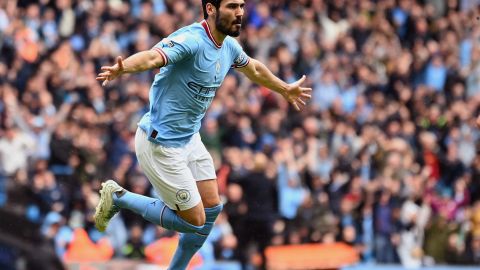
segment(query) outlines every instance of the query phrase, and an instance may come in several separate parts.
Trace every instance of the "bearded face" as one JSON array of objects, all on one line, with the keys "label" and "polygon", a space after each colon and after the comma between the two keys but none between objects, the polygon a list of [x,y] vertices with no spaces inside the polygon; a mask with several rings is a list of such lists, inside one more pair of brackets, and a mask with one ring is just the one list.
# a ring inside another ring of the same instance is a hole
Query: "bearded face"
[{"label": "bearded face", "polygon": [[216,29],[223,34],[234,37],[238,37],[240,34],[242,21],[243,11],[243,2],[241,5],[236,3],[231,3],[228,1],[222,1],[226,2],[225,5],[218,9],[217,16],[215,17],[215,21]]}]

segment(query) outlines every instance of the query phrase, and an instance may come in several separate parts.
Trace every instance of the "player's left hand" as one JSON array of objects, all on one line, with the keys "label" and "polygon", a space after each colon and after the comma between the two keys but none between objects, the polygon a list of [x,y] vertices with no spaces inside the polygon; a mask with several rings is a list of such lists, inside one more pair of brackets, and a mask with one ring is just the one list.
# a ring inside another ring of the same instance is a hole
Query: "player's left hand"
[{"label": "player's left hand", "polygon": [[307,101],[311,98],[311,94],[312,90],[311,88],[303,87],[300,86],[305,82],[306,77],[304,74],[300,79],[293,83],[289,84],[287,90],[283,93],[282,94],[285,99],[292,104],[294,108],[298,111],[300,111],[300,106],[298,105],[305,106]]},{"label": "player's left hand", "polygon": [[102,66],[101,69],[103,72],[98,74],[98,75],[95,80],[102,81],[103,81],[102,86],[106,86],[108,82],[113,80],[124,73],[125,72],[124,67],[123,60],[121,56],[117,56],[117,62],[115,65],[109,66]]}]

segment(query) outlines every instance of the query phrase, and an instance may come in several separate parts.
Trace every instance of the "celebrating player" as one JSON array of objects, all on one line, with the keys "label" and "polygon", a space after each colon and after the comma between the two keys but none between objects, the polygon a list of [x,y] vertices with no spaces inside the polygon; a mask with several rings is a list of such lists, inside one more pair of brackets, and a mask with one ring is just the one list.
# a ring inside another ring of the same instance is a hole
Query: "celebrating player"
[{"label": "celebrating player", "polygon": [[218,193],[215,171],[212,158],[201,141],[199,133],[201,122],[219,87],[230,68],[235,68],[246,75],[249,79],[280,94],[298,110],[311,98],[311,89],[301,86],[306,76],[293,83],[288,84],[275,76],[265,65],[254,59],[247,56],[235,39],[240,33],[245,4],[244,0],[202,0],[202,4],[205,20],[179,29],[161,41],[150,50],[137,53],[125,59],[118,57],[116,65],[101,67],[102,71],[96,78],[105,85],[122,74],[140,72],[161,67],[160,72],[156,76],[150,90],[149,101],[149,111],[142,118],[136,133],[135,142],[136,154],[141,167],[161,199],[147,197],[127,191],[111,179],[102,184],[101,195],[95,214],[96,227],[101,231],[105,230],[110,219],[123,207],[143,216],[147,220],[168,229],[177,231],[181,233],[179,244],[169,269],[185,269],[195,252],[202,246],[222,208]]}]

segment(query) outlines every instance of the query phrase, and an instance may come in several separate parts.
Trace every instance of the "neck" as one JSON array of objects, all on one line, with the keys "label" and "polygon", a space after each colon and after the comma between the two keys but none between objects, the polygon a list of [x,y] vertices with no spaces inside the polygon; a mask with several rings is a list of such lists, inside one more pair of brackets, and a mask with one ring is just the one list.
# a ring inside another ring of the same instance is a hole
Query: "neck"
[{"label": "neck", "polygon": [[210,16],[206,21],[208,25],[212,35],[216,42],[221,45],[226,37],[226,35],[217,30],[215,22],[215,19]]}]

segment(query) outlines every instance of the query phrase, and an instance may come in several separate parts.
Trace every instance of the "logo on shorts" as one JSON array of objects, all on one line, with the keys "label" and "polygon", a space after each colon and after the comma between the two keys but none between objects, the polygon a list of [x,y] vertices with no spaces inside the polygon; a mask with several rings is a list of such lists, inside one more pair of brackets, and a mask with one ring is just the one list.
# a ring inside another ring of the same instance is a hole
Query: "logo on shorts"
[{"label": "logo on shorts", "polygon": [[176,197],[179,202],[184,203],[188,202],[190,200],[191,196],[188,190],[184,189],[182,189],[178,191],[177,190]]}]

